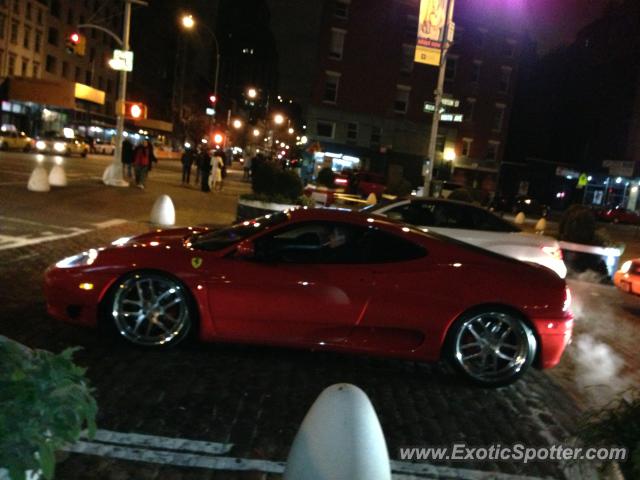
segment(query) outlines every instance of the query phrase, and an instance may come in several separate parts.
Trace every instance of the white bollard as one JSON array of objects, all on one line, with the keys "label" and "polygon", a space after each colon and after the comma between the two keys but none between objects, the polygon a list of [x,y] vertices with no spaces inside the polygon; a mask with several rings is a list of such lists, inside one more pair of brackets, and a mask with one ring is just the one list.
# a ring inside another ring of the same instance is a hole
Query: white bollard
[{"label": "white bollard", "polygon": [[157,198],[152,208],[150,219],[151,224],[167,226],[171,226],[175,224],[175,210],[174,205],[171,199],[168,195],[164,194]]},{"label": "white bollard", "polygon": [[366,203],[370,205],[374,205],[379,202],[378,201],[376,196],[373,192],[369,194],[366,200]]},{"label": "white bollard", "polygon": [[67,186],[67,180],[66,175],[62,163],[63,159],[60,157],[55,158],[55,163],[49,175],[48,180],[50,185],[53,186],[62,187]]},{"label": "white bollard", "polygon": [[525,220],[525,216],[524,212],[520,212],[515,216],[514,223],[520,225],[524,224]]},{"label": "white bollard", "polygon": [[544,234],[544,232],[546,229],[547,223],[545,218],[541,217],[538,221],[535,226],[535,232],[540,234]]},{"label": "white bollard", "polygon": [[297,433],[290,451],[284,473],[284,480],[391,480],[390,462],[385,439],[378,418],[368,397],[360,388],[350,384],[335,384],[325,389],[310,408]]},{"label": "white bollard", "polygon": [[47,172],[45,168],[42,165],[38,164],[34,169],[29,178],[27,187],[29,191],[40,192],[46,192],[50,191],[50,187]]}]

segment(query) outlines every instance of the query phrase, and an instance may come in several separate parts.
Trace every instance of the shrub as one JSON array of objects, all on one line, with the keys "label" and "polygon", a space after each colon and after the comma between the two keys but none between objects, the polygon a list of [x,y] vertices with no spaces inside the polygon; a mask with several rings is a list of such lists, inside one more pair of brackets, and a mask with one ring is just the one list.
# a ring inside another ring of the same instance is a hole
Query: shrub
[{"label": "shrub", "polygon": [[26,471],[41,471],[46,479],[53,479],[55,464],[54,452],[66,445],[77,441],[84,427],[88,427],[90,437],[94,435],[97,406],[84,376],[85,370],[75,365],[71,360],[75,349],[68,349],[58,355],[39,350],[33,350],[0,335],[0,423],[0,466],[8,469],[11,480],[23,480]]},{"label": "shrub", "polygon": [[264,162],[256,165],[252,178],[252,188],[255,197],[260,197],[261,201],[265,201],[279,203],[295,203],[302,194],[303,188],[300,177],[293,170],[283,170],[271,162]]},{"label": "shrub", "polygon": [[573,205],[564,213],[560,221],[559,228],[559,239],[571,242],[592,245],[597,245],[602,246],[602,242],[596,235],[596,221],[594,215],[587,207],[580,205]]},{"label": "shrub", "polygon": [[317,178],[317,183],[328,188],[335,188],[335,174],[330,167],[323,167],[319,172]]}]

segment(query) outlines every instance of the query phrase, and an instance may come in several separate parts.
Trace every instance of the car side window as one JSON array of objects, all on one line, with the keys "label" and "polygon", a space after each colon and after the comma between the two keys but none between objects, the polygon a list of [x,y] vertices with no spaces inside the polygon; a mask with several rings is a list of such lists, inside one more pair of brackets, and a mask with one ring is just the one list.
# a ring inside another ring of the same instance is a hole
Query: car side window
[{"label": "car side window", "polygon": [[396,207],[385,212],[386,216],[392,219],[401,221],[410,224],[420,226],[434,226],[435,218],[433,212],[434,207],[432,203],[422,202],[413,202]]},{"label": "car side window", "polygon": [[474,229],[473,219],[468,209],[463,206],[453,204],[441,203],[435,204],[433,213],[435,218],[433,226],[442,228],[463,229]]},{"label": "car side window", "polygon": [[478,230],[497,232],[517,232],[520,230],[508,222],[494,215],[479,208],[470,208],[470,214],[473,220],[474,228]]},{"label": "car side window", "polygon": [[421,258],[427,255],[426,249],[396,235],[373,228],[370,228],[365,231],[360,242],[360,259],[362,263],[368,263],[372,264],[409,261]]}]

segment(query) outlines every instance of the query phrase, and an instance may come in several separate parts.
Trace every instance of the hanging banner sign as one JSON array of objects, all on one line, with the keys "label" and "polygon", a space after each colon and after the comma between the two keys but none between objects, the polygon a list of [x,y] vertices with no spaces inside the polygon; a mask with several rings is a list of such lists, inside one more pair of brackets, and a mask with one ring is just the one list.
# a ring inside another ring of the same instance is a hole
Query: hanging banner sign
[{"label": "hanging banner sign", "polygon": [[[454,0],[421,0],[419,18],[417,41],[415,56],[415,62],[436,66],[440,66],[442,45],[444,38],[445,23],[447,18],[451,19],[453,14]],[[449,29],[448,36],[450,40],[453,36],[453,23],[449,22]],[[450,14],[446,13],[447,4],[449,2]]]}]

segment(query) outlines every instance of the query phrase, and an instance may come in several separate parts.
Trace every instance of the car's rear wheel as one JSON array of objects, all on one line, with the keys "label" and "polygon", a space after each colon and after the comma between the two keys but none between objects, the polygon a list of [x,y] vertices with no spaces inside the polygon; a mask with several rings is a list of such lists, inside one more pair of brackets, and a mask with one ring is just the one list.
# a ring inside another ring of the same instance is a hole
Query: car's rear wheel
[{"label": "car's rear wheel", "polygon": [[105,305],[117,331],[123,338],[134,344],[147,347],[163,347],[177,344],[188,336],[193,325],[190,296],[185,286],[177,280],[167,275],[153,272],[138,272],[126,276],[119,280],[111,292]]},{"label": "car's rear wheel", "polygon": [[531,365],[535,356],[537,343],[534,333],[521,316],[511,312],[494,309],[488,309],[483,311],[476,311],[466,315],[457,320],[450,333],[448,349],[449,359],[457,369],[474,382],[480,385],[490,387],[504,386],[514,382],[522,376]]}]

